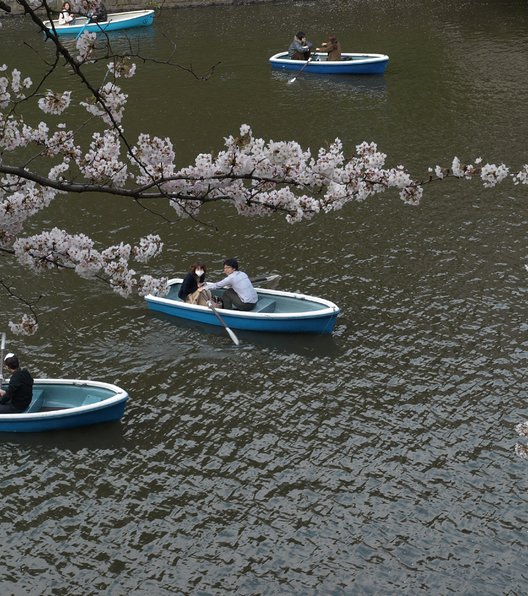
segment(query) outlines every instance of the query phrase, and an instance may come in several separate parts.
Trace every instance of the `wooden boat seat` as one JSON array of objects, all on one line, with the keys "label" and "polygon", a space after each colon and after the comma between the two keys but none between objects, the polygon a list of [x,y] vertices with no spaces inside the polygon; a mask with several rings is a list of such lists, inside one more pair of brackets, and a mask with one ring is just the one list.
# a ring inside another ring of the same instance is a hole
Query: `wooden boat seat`
[{"label": "wooden boat seat", "polygon": [[256,312],[263,313],[270,312],[275,312],[276,308],[276,301],[269,298],[259,298],[256,307],[250,312]]},{"label": "wooden boat seat", "polygon": [[44,390],[33,390],[32,400],[25,413],[33,413],[38,412],[41,408],[43,403],[44,395]]}]

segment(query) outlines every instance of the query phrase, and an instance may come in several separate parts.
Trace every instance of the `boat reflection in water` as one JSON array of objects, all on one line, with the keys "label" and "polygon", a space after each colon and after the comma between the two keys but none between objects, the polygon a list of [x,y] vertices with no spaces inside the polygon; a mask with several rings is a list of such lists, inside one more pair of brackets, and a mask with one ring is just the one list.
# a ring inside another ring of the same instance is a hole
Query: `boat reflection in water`
[{"label": "boat reflection in water", "polygon": [[[236,335],[242,344],[238,348],[231,343],[224,328],[200,323],[183,319],[176,319],[168,314],[149,312],[148,316],[153,322],[157,320],[167,326],[190,330],[197,331],[202,334],[214,336],[220,338],[227,338],[226,347],[233,347],[233,349],[244,349],[253,346],[283,353],[297,354],[308,358],[337,357],[340,352],[338,343],[332,334],[317,335],[309,334],[255,332],[243,330],[236,330]],[[166,330],[159,334],[166,337]]]},{"label": "boat reflection in water", "polygon": [[[373,98],[380,98],[385,96],[387,92],[387,84],[386,77],[382,75],[356,75],[352,77],[345,75],[328,75],[320,74],[302,73],[296,80],[295,86],[299,84],[309,84],[312,89],[327,93],[349,94],[369,96]],[[271,75],[272,79],[283,84],[287,84],[292,77],[292,72],[272,70]],[[287,89],[291,90],[292,86],[288,86]]]}]

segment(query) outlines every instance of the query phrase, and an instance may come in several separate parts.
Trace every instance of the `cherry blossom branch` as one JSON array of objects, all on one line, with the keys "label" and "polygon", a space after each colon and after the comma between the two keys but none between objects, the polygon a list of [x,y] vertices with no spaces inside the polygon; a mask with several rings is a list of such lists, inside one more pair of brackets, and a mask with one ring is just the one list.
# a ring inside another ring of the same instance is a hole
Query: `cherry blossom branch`
[{"label": "cherry blossom branch", "polygon": [[33,335],[38,329],[38,318],[34,306],[42,297],[42,295],[37,298],[35,302],[32,303],[21,296],[12,291],[10,287],[0,278],[0,284],[9,296],[22,303],[29,309],[32,314],[31,315],[23,314],[19,322],[17,323],[10,321],[8,323],[10,330],[15,334]]}]

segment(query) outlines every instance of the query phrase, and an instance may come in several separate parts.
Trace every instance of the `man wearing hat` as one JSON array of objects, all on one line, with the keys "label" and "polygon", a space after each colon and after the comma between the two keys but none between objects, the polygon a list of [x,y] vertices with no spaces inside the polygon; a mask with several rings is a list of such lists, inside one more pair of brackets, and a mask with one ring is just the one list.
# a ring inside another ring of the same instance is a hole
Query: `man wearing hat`
[{"label": "man wearing hat", "polygon": [[237,259],[225,259],[223,269],[226,276],[223,280],[216,283],[204,283],[199,289],[200,292],[206,289],[211,290],[231,286],[224,293],[222,297],[225,309],[233,309],[234,306],[237,310],[250,311],[255,307],[258,300],[257,294],[247,274],[238,270],[239,267]]},{"label": "man wearing hat", "polygon": [[26,368],[21,369],[19,363],[18,357],[12,353],[8,353],[4,359],[4,364],[11,375],[7,389],[5,391],[0,389],[0,413],[23,413],[29,406],[32,400],[33,378]]}]

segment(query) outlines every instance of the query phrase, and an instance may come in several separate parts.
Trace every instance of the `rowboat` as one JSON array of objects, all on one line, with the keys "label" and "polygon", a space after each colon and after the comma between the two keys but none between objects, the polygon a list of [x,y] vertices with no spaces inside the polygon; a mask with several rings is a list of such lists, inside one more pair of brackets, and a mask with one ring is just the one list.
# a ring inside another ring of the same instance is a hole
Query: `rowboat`
[{"label": "rowboat", "polygon": [[381,74],[385,72],[390,58],[385,54],[343,53],[340,61],[328,61],[326,53],[313,53],[309,61],[303,60],[292,60],[289,56],[288,52],[281,52],[274,55],[269,59],[272,69],[294,71],[298,72],[302,70],[307,73],[330,74]]},{"label": "rowboat", "polygon": [[[242,311],[227,309],[216,309],[224,322],[230,329],[284,333],[305,333],[326,334],[331,333],[340,310],[337,305],[327,300],[302,294],[268,289],[256,288],[258,299],[256,307],[251,311]],[[207,306],[195,305],[183,302],[177,295],[183,279],[176,278],[169,280],[169,293],[163,297],[150,294],[145,297],[148,307],[152,310],[183,319],[218,326],[223,325],[213,310]],[[213,290],[213,296],[222,298],[224,289]]]},{"label": "rowboat", "polygon": [[120,420],[124,414],[125,406],[129,396],[126,391],[114,385],[98,381],[63,379],[38,379],[34,381],[32,402],[24,413],[0,414],[0,432],[35,432],[66,429]]},{"label": "rowboat", "polygon": [[141,10],[117,13],[108,13],[106,21],[89,23],[87,17],[81,16],[77,17],[68,24],[59,24],[58,20],[51,21],[44,21],[44,24],[53,35],[53,29],[57,35],[77,35],[84,31],[93,32],[107,32],[131,28],[143,27],[152,25],[155,11],[152,8],[147,10]]}]

